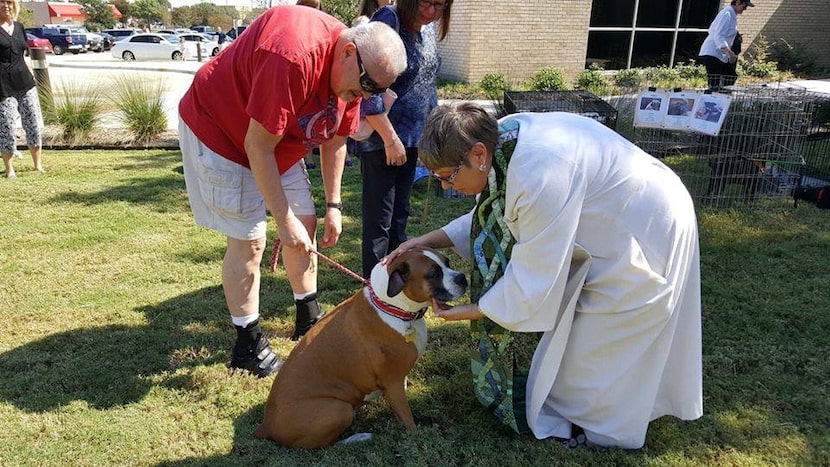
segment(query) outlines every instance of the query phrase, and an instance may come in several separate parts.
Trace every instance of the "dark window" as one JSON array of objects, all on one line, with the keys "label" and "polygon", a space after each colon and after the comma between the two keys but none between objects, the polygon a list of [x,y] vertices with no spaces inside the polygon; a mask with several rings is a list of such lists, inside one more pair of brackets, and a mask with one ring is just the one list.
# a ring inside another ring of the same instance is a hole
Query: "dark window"
[{"label": "dark window", "polygon": [[667,27],[674,28],[676,20],[677,5],[676,1],[658,0],[640,0],[639,3],[637,23],[637,27]]},{"label": "dark window", "polygon": [[680,24],[680,28],[695,28],[708,29],[709,25],[716,15],[720,8],[721,0],[684,0],[681,13]]},{"label": "dark window", "polygon": [[600,27],[630,27],[633,19],[634,4],[634,0],[609,1],[607,0],[593,0],[590,25]]},{"label": "dark window", "polygon": [[606,69],[620,69],[626,67],[630,36],[631,32],[591,32],[589,35],[587,48],[588,52],[588,58],[602,60],[602,66]]},{"label": "dark window", "polygon": [[[633,47],[630,54],[632,67],[643,66],[668,65],[696,58],[699,48],[706,36],[705,30],[716,15],[723,0],[639,0],[637,4],[636,24],[632,25],[632,19],[634,15],[635,0],[592,0],[591,20],[587,48],[587,63],[599,61],[606,69],[618,69],[627,67],[632,32],[634,36]],[[643,28],[658,28],[660,31],[648,31],[636,30]],[[602,31],[597,29],[616,28],[620,31]],[[682,29],[699,29],[700,31],[681,32]],[[676,53],[671,57],[673,45]],[[680,8],[680,15],[678,24],[678,8]]]}]

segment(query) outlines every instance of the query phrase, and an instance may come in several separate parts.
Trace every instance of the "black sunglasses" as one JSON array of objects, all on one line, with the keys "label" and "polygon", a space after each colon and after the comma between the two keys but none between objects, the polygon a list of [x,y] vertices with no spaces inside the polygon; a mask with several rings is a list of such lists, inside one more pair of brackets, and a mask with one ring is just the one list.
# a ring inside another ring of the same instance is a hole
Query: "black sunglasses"
[{"label": "black sunglasses", "polygon": [[361,88],[366,92],[372,94],[384,93],[389,88],[379,86],[368,74],[365,69],[359,53],[356,47],[355,48],[356,58],[360,73],[359,78]]}]

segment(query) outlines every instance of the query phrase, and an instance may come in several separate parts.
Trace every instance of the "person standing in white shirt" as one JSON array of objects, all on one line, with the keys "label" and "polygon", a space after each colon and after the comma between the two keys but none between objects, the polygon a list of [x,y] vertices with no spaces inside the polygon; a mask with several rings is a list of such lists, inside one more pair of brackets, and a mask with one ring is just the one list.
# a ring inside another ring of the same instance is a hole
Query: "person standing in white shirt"
[{"label": "person standing in white shirt", "polygon": [[723,8],[712,22],[708,30],[708,34],[701,47],[699,54],[699,60],[706,68],[710,88],[733,85],[737,78],[734,65],[737,61],[738,55],[733,49],[735,38],[738,33],[737,24],[737,15],[741,14],[749,7],[755,7],[751,0],[732,0],[730,5]]}]

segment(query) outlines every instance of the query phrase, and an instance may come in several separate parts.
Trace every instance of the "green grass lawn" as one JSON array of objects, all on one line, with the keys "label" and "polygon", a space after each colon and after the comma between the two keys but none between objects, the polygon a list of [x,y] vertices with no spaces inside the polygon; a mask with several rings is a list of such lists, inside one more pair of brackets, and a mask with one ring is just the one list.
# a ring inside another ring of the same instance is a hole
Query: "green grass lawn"
[{"label": "green grass lawn", "polygon": [[[704,314],[704,417],[691,423],[665,417],[652,423],[645,448],[637,451],[586,449],[567,451],[554,442],[513,435],[480,408],[470,389],[467,326],[428,318],[431,334],[426,354],[411,373],[408,394],[419,431],[407,434],[381,399],[357,411],[352,431],[372,431],[376,436],[372,442],[314,451],[290,450],[252,437],[273,378],[261,379],[229,374],[225,366],[234,337],[221,291],[220,266],[225,242],[219,234],[196,227],[189,213],[178,152],[152,151],[50,151],[44,155],[49,174],[35,174],[28,159],[17,162],[18,180],[0,180],[0,203],[2,207],[0,267],[0,465],[323,465],[327,466],[414,465],[830,465],[830,292],[830,213],[805,204],[795,209],[785,201],[768,202],[754,211],[700,212]],[[264,270],[262,293],[263,326],[280,354],[289,354],[294,302],[283,270],[273,274]],[[344,183],[345,231],[340,245],[325,252],[352,270],[360,270],[360,170],[347,167]],[[471,199],[441,199],[434,184],[419,183],[415,190],[411,235],[431,230],[471,207]],[[328,309],[359,289],[359,284],[322,262],[319,281],[323,305]],[[319,171],[312,171],[315,184],[319,185]]]}]

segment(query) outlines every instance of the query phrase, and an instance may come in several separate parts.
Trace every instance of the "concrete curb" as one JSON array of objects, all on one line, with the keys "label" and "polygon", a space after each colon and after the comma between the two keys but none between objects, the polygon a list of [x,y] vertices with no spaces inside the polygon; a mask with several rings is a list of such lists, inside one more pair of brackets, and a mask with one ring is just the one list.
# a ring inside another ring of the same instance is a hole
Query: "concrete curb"
[{"label": "concrete curb", "polygon": [[186,70],[174,69],[163,67],[147,67],[125,66],[104,66],[92,64],[76,64],[54,63],[49,65],[49,67],[60,68],[96,69],[97,70],[105,69],[110,70],[124,70],[137,71],[160,72],[180,73],[185,74],[195,75],[198,70]]}]

